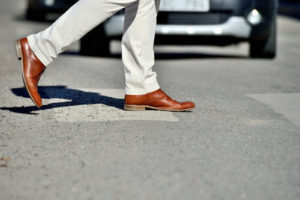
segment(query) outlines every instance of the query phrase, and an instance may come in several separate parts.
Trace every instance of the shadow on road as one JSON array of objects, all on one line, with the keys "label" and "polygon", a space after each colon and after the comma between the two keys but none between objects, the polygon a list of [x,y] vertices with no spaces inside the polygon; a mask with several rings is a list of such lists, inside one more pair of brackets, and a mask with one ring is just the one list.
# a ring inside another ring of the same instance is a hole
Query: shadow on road
[{"label": "shadow on road", "polygon": [[[158,60],[166,60],[185,59],[232,59],[251,59],[247,56],[242,55],[220,54],[210,54],[206,53],[186,52],[156,52],[155,55],[155,59]],[[112,53],[112,54],[105,56],[95,56],[89,55],[86,57],[93,57],[110,58],[121,59],[121,53]],[[67,51],[63,53],[62,54],[62,55],[81,56],[78,52],[74,51]]]},{"label": "shadow on road", "polygon": [[[25,106],[17,107],[0,107],[1,110],[7,110],[16,113],[25,114],[38,115],[38,113],[34,113],[34,111],[45,110],[62,107],[67,107],[74,106],[92,104],[90,105],[99,104],[103,104],[107,106],[114,107],[119,109],[123,109],[124,101],[123,99],[119,99],[101,95],[98,93],[89,92],[78,90],[68,88],[65,86],[39,86],[39,92],[43,100],[44,99],[54,99],[52,98],[60,99],[64,99],[67,101],[63,102],[51,103],[43,106],[39,109],[35,106],[31,106],[23,107]],[[29,98],[26,90],[23,86],[23,88],[12,88],[11,90],[15,95],[20,97]]]},{"label": "shadow on road", "polygon": [[228,55],[220,54],[211,54],[203,53],[185,52],[174,52],[170,53],[166,52],[157,52],[155,55],[157,60],[158,59],[162,60],[175,59],[188,59],[199,58],[206,59],[204,58],[214,59],[212,58],[220,59],[224,59],[228,58],[229,59],[233,58],[238,59],[248,59],[248,57],[246,56],[232,55],[226,54]]}]

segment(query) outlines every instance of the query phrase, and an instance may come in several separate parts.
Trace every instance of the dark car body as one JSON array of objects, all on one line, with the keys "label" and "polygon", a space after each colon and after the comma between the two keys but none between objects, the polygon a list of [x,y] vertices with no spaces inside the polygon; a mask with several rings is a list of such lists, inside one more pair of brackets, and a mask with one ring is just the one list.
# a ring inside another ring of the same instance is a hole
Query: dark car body
[{"label": "dark car body", "polygon": [[300,0],[280,0],[279,9],[279,13],[286,16],[292,17],[298,19],[300,19]]},{"label": "dark car body", "polygon": [[[156,43],[163,44],[197,44],[220,45],[227,45],[246,41],[250,43],[250,57],[260,57],[271,58],[275,57],[276,51],[276,16],[278,4],[277,0],[161,0],[161,7],[157,18],[156,39]],[[109,19],[103,24],[84,37],[82,43],[82,54],[97,52],[101,54],[109,52],[109,44],[103,44],[109,42],[110,39],[120,39],[122,34],[122,30],[124,18],[124,12],[121,11]],[[63,12],[76,2],[76,0],[29,0],[27,15],[32,17],[31,13]],[[199,3],[208,3],[208,7],[203,8],[199,7]],[[175,6],[180,4],[185,6]],[[37,18],[41,19],[41,15]]]},{"label": "dark car body", "polygon": [[78,1],[76,0],[27,0],[27,7],[26,14],[26,18],[30,20],[39,20],[41,21],[46,19],[46,15],[49,13],[56,13],[60,14],[62,13],[75,3]]},{"label": "dark car body", "polygon": [[78,1],[76,0],[28,0],[27,7],[28,9],[41,12],[59,12],[57,13],[63,12],[72,5]]}]

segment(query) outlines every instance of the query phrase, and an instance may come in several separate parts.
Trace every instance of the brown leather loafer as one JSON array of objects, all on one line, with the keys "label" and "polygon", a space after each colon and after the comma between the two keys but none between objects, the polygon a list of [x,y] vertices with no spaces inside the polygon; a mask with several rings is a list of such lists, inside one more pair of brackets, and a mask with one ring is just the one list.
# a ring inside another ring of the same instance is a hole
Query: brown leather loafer
[{"label": "brown leather loafer", "polygon": [[34,104],[39,108],[42,106],[42,100],[38,92],[38,90],[37,86],[40,78],[46,68],[42,63],[35,55],[29,46],[27,38],[23,38],[21,39],[16,41],[15,44],[16,51],[18,59],[23,61],[22,62],[22,75],[24,84],[27,91]]},{"label": "brown leather loafer", "polygon": [[146,110],[146,108],[157,110],[168,111],[188,111],[194,108],[195,104],[192,102],[178,102],[174,100],[168,96],[160,89],[153,92],[143,95],[125,95],[125,103],[124,108],[125,110],[136,111]]}]

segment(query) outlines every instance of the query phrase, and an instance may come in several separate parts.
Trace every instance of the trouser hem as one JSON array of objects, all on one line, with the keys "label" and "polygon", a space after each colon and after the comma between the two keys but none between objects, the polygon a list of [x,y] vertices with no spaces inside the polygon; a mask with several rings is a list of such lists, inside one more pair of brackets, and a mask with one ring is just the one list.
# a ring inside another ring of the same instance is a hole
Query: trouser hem
[{"label": "trouser hem", "polygon": [[125,88],[125,94],[130,95],[143,95],[149,93],[150,93],[159,89],[160,89],[160,86],[157,84],[154,85],[145,89],[133,89]]}]

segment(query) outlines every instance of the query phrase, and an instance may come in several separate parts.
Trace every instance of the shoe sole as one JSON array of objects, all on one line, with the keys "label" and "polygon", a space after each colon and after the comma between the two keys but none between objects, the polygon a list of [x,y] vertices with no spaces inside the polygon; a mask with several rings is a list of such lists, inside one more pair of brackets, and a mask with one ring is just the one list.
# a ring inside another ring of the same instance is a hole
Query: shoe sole
[{"label": "shoe sole", "polygon": [[34,100],[30,92],[29,91],[29,90],[24,77],[24,67],[22,59],[23,60],[22,48],[21,47],[20,40],[16,40],[15,43],[15,48],[17,57],[20,62],[21,60],[22,66],[22,79],[25,87],[33,103],[39,108],[42,106],[38,106],[36,102]]},{"label": "shoe sole", "polygon": [[124,106],[124,110],[131,111],[145,111],[146,109],[155,110],[166,111],[175,112],[179,112],[190,111],[194,109],[194,107],[192,108],[182,109],[178,110],[169,108],[161,108],[155,107],[144,105],[131,105],[125,104]]}]

